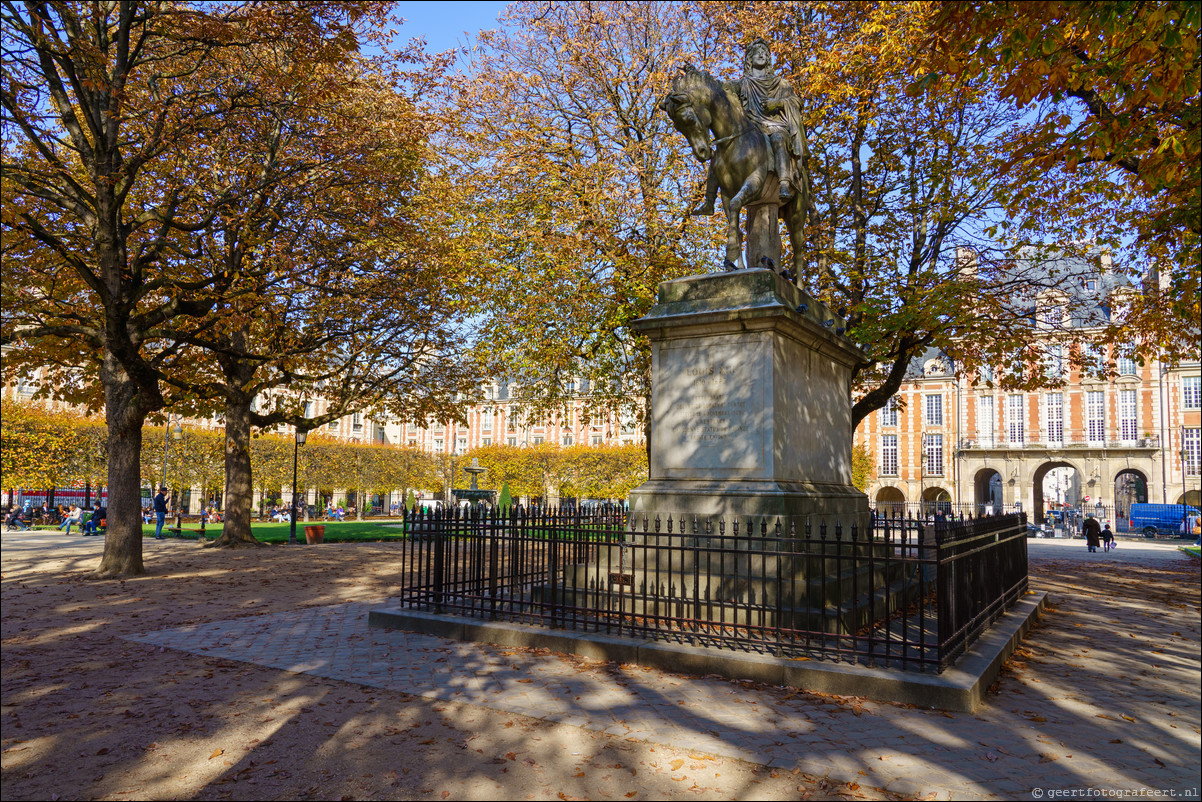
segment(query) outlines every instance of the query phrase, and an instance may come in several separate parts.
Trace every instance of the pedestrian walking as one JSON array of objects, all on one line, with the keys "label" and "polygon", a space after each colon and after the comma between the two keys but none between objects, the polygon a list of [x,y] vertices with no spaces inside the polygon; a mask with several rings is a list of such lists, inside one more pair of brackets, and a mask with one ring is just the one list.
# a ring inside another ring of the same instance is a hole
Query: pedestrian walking
[{"label": "pedestrian walking", "polygon": [[1096,519],[1091,515],[1085,519],[1082,528],[1083,533],[1086,539],[1089,552],[1096,552],[1100,544],[1101,532],[1101,528]]},{"label": "pedestrian walking", "polygon": [[165,486],[161,486],[158,493],[153,500],[153,505],[156,521],[155,539],[166,539],[162,534],[162,531],[168,510],[167,501],[168,495],[168,488]]},{"label": "pedestrian walking", "polygon": [[1103,545],[1103,549],[1107,552],[1115,547],[1117,544],[1113,533],[1108,522],[1105,522],[1103,526],[1100,536]]}]

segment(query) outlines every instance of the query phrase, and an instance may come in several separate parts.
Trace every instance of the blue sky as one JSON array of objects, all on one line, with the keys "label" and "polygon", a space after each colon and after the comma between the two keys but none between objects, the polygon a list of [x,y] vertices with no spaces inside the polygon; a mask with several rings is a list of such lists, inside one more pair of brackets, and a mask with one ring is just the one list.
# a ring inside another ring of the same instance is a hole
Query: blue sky
[{"label": "blue sky", "polygon": [[497,18],[508,4],[504,2],[445,2],[401,2],[396,12],[406,20],[399,32],[402,39],[408,39],[421,36],[427,40],[427,52],[433,53],[464,46],[474,41],[478,31],[499,28]]}]

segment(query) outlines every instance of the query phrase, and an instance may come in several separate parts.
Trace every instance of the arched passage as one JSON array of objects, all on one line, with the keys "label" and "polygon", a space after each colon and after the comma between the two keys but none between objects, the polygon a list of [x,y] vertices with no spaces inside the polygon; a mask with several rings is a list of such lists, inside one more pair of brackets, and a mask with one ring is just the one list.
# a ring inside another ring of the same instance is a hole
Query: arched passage
[{"label": "arched passage", "polygon": [[896,487],[888,486],[880,489],[876,496],[876,504],[878,514],[890,517],[899,517],[904,515],[906,502],[904,493]]},{"label": "arched passage", "polygon": [[1131,504],[1148,502],[1148,479],[1141,471],[1130,469],[1122,470],[1116,477],[1114,483],[1115,517],[1118,521],[1128,520]]},{"label": "arched passage", "polygon": [[1189,490],[1177,499],[1176,503],[1183,504],[1197,508],[1202,508],[1202,491],[1198,490]]},{"label": "arched passage", "polygon": [[974,504],[978,515],[987,513],[998,514],[1002,511],[1003,497],[1002,477],[999,471],[991,468],[983,468],[977,472],[974,478]]},{"label": "arched passage", "polygon": [[1034,518],[1034,523],[1043,523],[1047,518],[1048,511],[1080,507],[1084,497],[1082,474],[1076,466],[1068,462],[1058,461],[1041,464],[1032,475],[1033,507],[1031,514]]},{"label": "arched passage", "polygon": [[951,496],[946,489],[938,487],[928,487],[923,489],[922,498],[922,515],[927,516],[939,512],[950,512],[952,500]]}]

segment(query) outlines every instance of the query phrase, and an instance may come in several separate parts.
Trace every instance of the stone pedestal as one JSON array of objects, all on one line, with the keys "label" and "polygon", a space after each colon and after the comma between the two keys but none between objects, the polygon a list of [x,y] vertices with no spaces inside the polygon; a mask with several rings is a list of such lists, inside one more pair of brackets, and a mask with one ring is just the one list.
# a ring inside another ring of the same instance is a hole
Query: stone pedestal
[{"label": "stone pedestal", "polygon": [[814,516],[868,527],[867,497],[851,484],[852,423],[849,390],[853,367],[865,360],[859,348],[841,333],[845,323],[826,308],[775,273],[760,268],[696,276],[660,283],[658,304],[633,326],[650,337],[653,346],[650,463],[650,479],[631,494],[633,512],[714,516]]}]

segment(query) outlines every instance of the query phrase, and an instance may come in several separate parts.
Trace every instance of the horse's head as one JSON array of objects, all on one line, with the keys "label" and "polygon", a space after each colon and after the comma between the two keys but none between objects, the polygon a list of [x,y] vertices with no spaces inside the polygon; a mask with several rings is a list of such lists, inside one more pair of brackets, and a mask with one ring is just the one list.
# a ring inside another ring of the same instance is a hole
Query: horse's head
[{"label": "horse's head", "polygon": [[710,103],[704,102],[705,74],[686,63],[674,80],[669,93],[658,106],[668,114],[676,129],[686,137],[696,157],[701,161],[706,161],[713,157],[713,149],[709,140],[709,132],[711,124]]}]

